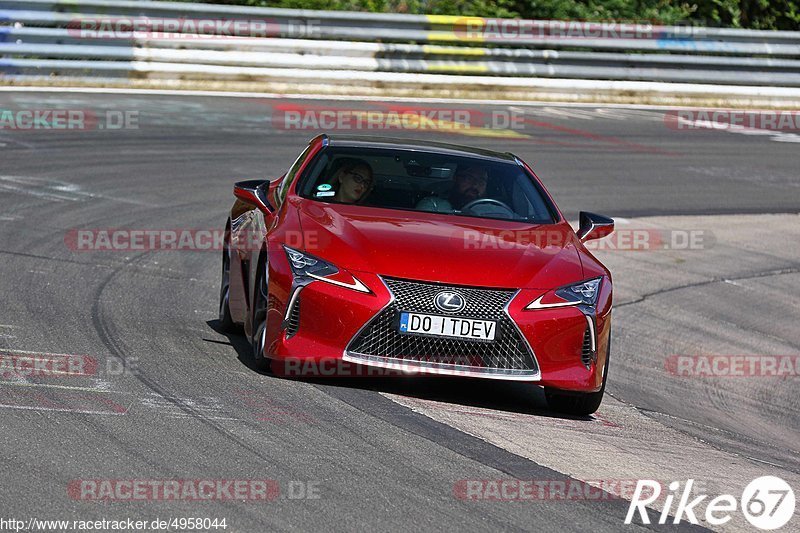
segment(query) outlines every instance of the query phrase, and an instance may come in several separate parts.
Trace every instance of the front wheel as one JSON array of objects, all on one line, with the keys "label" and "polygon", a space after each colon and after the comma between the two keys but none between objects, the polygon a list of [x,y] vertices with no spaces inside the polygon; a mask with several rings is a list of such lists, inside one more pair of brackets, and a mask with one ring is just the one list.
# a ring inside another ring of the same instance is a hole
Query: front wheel
[{"label": "front wheel", "polygon": [[544,392],[548,405],[552,410],[567,414],[578,416],[587,416],[596,412],[600,406],[603,398],[608,375],[610,355],[610,337],[609,339],[606,358],[603,373],[603,379],[601,388],[599,391],[591,393],[579,393],[571,392],[545,387]]},{"label": "front wheel", "polygon": [[263,273],[264,268],[263,265],[259,264],[253,304],[252,334],[250,339],[252,348],[252,356],[256,367],[261,370],[268,370],[270,366],[270,360],[264,356],[264,352],[266,347],[267,329],[266,321],[267,317],[268,299],[268,286],[266,277]]},{"label": "front wheel", "polygon": [[232,332],[237,328],[232,318],[229,305],[230,295],[230,269],[231,265],[230,248],[230,233],[226,231],[222,257],[222,269],[218,320],[220,329],[224,332]]}]

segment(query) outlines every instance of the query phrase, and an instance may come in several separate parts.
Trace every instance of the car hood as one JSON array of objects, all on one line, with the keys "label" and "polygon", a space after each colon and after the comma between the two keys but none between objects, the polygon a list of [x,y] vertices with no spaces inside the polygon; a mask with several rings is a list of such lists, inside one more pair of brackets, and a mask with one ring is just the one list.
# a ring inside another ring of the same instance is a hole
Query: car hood
[{"label": "car hood", "polygon": [[352,272],[370,272],[384,276],[452,284],[489,287],[549,289],[583,279],[583,273],[573,231],[567,222],[534,226],[515,222],[438,214],[422,213],[358,206],[302,201],[297,205],[306,251]]}]

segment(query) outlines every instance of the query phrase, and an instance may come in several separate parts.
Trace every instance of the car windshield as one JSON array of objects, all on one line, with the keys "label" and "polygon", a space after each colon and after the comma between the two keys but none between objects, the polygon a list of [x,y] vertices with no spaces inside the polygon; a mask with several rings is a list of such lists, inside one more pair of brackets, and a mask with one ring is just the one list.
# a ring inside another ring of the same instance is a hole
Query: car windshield
[{"label": "car windshield", "polygon": [[553,208],[534,180],[525,170],[515,163],[456,155],[405,150],[331,147],[322,152],[299,184],[298,191],[302,197],[320,202],[354,204],[363,206],[484,218],[513,220],[541,224],[554,222]]}]

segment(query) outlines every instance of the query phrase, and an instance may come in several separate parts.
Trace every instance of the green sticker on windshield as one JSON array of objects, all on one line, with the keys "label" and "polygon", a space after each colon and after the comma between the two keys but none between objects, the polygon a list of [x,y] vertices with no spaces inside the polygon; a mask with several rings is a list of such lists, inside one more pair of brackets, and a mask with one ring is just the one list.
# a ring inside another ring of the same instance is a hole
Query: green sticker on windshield
[{"label": "green sticker on windshield", "polygon": [[325,183],[318,185],[317,188],[318,191],[328,191],[332,189],[332,185],[330,184]]}]

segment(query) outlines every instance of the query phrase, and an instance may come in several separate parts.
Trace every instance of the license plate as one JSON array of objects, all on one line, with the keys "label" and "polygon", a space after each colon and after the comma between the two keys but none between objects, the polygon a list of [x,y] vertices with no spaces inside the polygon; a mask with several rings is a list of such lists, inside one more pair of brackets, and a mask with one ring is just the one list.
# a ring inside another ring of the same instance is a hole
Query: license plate
[{"label": "license plate", "polygon": [[497,329],[497,321],[422,314],[407,312],[400,312],[399,332],[404,333],[451,337],[478,340],[495,340]]}]

